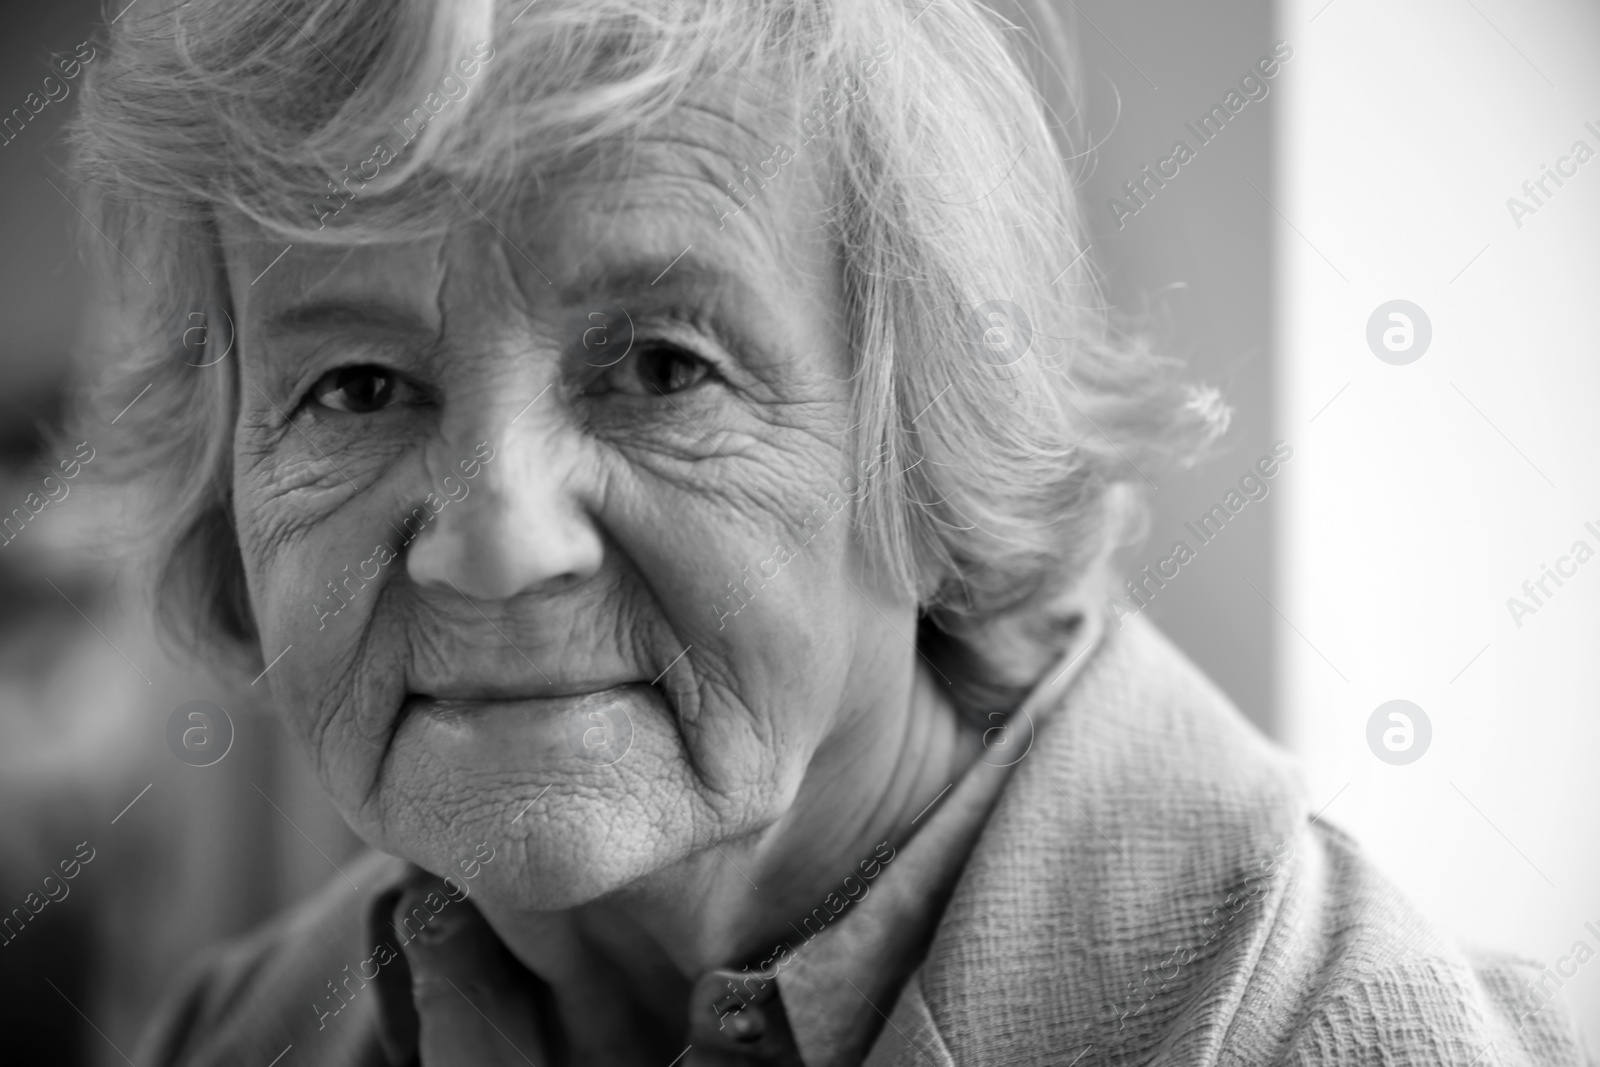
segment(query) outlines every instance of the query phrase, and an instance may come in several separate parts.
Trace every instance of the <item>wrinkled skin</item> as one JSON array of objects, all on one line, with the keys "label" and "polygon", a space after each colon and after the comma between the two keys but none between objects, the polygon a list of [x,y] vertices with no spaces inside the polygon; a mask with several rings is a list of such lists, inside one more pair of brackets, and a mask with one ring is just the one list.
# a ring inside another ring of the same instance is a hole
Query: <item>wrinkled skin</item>
[{"label": "wrinkled skin", "polygon": [[[264,681],[340,810],[365,841],[444,875],[486,841],[496,850],[473,884],[474,901],[520,959],[560,988],[618,969],[636,982],[617,1010],[653,1019],[661,1049],[677,1038],[686,986],[704,967],[743,960],[769,946],[881,840],[904,837],[911,817],[956,775],[972,748],[913,648],[915,603],[879,582],[843,511],[801,547],[794,531],[860,464],[847,450],[851,376],[836,254],[823,227],[816,161],[800,157],[748,209],[719,228],[717,180],[772,149],[707,112],[687,112],[673,133],[645,143],[628,178],[592,174],[567,182],[501,230],[474,223],[435,240],[378,248],[299,245],[252,284],[285,244],[234,218],[222,221],[241,352],[240,414],[234,441],[235,519],[265,659],[293,645]],[[797,550],[736,616],[726,616],[728,584],[773,557],[778,544]],[[579,759],[584,727],[631,723],[631,747],[613,764]],[[407,547],[402,522],[431,492],[446,500]],[[379,571],[339,612],[327,582]],[[631,319],[632,345],[619,360],[617,319],[590,315],[617,306]],[[893,477],[893,458],[871,477]]]}]

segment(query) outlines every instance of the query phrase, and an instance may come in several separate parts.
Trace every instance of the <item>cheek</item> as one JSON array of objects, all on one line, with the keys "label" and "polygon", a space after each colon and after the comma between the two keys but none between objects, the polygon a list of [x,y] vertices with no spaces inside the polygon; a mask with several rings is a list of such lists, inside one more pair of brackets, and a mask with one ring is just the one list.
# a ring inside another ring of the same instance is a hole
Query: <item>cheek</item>
[{"label": "cheek", "polygon": [[400,545],[389,518],[400,506],[372,484],[379,473],[349,461],[337,463],[356,486],[340,475],[324,476],[328,463],[275,465],[238,449],[234,490],[236,527],[253,611],[260,633],[263,673],[256,687],[269,689],[290,733],[305,750],[346,817],[375,774],[392,712],[403,694],[403,670],[397,669],[405,642],[399,621],[376,609],[397,567],[392,562],[369,580],[376,544]]},{"label": "cheek", "polygon": [[731,460],[764,490],[759,495],[730,469],[718,473],[718,489],[655,481],[638,487],[629,504],[609,517],[608,526],[652,590],[672,632],[689,651],[686,658],[701,709],[682,729],[700,772],[715,789],[764,797],[772,817],[787,803],[816,747],[832,725],[841,702],[845,663],[851,657],[858,599],[845,579],[851,547],[849,503],[834,485],[841,458],[837,450],[808,438],[782,449],[754,450]]}]

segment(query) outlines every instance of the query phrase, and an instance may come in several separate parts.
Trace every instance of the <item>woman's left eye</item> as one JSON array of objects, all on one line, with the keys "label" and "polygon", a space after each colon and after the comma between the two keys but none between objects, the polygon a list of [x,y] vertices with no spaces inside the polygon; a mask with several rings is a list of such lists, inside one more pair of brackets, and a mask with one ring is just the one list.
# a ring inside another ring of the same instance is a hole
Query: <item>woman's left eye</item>
[{"label": "woman's left eye", "polygon": [[398,402],[415,402],[419,397],[419,391],[393,371],[377,365],[357,365],[338,368],[325,374],[313,384],[309,395],[312,400],[328,409],[357,414],[368,414],[387,408]]},{"label": "woman's left eye", "polygon": [[693,387],[714,374],[712,364],[675,345],[655,343],[636,346],[628,355],[606,371],[601,380],[606,388],[628,395],[650,397],[673,394]]}]

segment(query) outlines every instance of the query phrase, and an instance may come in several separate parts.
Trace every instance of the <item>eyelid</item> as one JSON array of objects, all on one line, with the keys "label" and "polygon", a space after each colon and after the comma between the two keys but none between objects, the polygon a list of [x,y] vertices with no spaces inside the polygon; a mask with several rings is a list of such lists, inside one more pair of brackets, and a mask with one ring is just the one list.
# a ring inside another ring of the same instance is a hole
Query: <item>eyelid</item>
[{"label": "eyelid", "polygon": [[635,323],[633,343],[635,348],[652,343],[666,343],[681,348],[688,354],[704,361],[720,379],[731,382],[732,374],[738,363],[721,332],[716,329],[710,315],[697,310],[672,309],[645,317]]},{"label": "eyelid", "polygon": [[396,338],[375,336],[370,332],[342,330],[332,332],[303,348],[304,355],[296,360],[304,369],[297,374],[294,387],[287,395],[293,398],[294,407],[298,408],[310,398],[310,391],[325,375],[340,369],[369,365],[378,366],[416,387],[421,387],[415,376],[402,369],[402,365],[415,363],[403,357],[415,348]]}]

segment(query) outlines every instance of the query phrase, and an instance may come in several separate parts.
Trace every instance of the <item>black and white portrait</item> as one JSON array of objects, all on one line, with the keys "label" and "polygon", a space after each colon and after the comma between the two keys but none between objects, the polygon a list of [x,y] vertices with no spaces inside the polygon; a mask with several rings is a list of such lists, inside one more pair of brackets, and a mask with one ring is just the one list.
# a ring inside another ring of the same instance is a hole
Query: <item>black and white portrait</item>
[{"label": "black and white portrait", "polygon": [[1389,1065],[1587,1065],[1600,1041],[1600,688],[1600,500],[1595,287],[1600,286],[1600,7],[1573,0],[292,0],[64,0],[11,14],[0,50],[0,351],[0,1060],[147,1067]]}]

